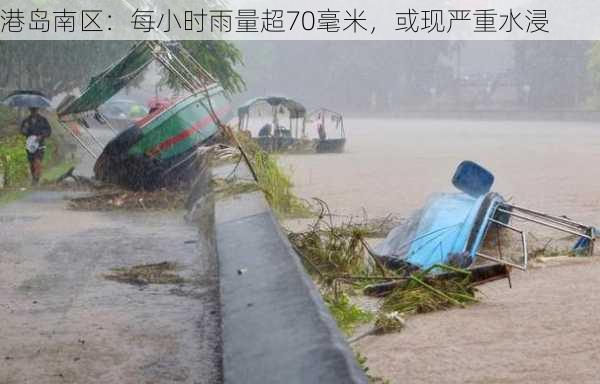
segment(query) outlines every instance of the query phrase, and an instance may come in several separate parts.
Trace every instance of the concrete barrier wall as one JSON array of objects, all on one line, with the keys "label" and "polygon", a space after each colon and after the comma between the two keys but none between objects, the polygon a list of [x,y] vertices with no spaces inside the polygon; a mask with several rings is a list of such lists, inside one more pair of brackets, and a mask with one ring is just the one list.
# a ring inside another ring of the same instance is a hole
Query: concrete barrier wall
[{"label": "concrete barrier wall", "polygon": [[213,201],[206,192],[207,179],[196,183],[196,195],[189,205],[191,217],[208,214],[213,209],[206,209],[205,204],[214,204],[214,220],[205,220],[203,230],[215,237],[214,250],[218,255],[222,327],[223,373],[226,384],[308,383],[367,383],[366,375],[356,362],[353,353],[335,324],[316,287],[304,270],[298,256],[292,248],[261,192],[248,193],[224,200]]}]

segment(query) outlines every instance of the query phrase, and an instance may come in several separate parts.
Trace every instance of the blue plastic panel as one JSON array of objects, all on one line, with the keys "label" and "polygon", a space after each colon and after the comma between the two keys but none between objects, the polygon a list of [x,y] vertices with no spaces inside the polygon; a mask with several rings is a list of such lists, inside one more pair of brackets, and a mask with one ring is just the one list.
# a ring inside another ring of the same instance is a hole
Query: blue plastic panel
[{"label": "blue plastic panel", "polygon": [[489,192],[494,182],[494,178],[493,174],[481,166],[471,161],[463,161],[458,167],[452,179],[452,182],[455,187],[473,197],[479,197]]}]

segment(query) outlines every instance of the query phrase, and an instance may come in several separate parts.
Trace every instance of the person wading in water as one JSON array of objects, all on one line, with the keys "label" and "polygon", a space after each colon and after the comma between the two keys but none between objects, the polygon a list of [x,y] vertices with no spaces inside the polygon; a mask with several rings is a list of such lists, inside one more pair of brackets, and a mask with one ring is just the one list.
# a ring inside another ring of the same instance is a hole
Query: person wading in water
[{"label": "person wading in water", "polygon": [[32,185],[38,185],[42,171],[42,162],[44,155],[45,147],[43,141],[51,135],[51,128],[47,119],[40,114],[38,108],[30,108],[30,115],[21,123],[21,133],[27,137],[26,149],[28,158],[30,165],[30,170],[32,178]]}]

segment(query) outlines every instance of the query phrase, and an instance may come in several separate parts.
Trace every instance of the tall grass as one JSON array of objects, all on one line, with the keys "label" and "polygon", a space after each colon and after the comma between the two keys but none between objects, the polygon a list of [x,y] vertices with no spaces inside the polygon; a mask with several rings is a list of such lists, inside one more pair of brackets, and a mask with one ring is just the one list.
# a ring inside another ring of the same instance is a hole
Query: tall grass
[{"label": "tall grass", "polygon": [[[13,134],[0,138],[0,175],[3,175],[3,185],[0,183],[0,188],[9,188],[22,185],[28,179],[29,171],[29,164],[27,158],[25,147],[25,138],[19,134]],[[52,138],[45,141],[46,149],[44,159],[44,167],[46,168],[56,163],[57,159],[57,145]]]},{"label": "tall grass", "polygon": [[5,187],[10,187],[18,185],[21,181],[27,177],[29,168],[28,162],[25,150],[25,138],[20,135],[11,135],[0,138],[0,172],[3,176],[3,184],[0,184],[0,188]]},{"label": "tall grass", "polygon": [[293,193],[293,183],[290,176],[278,164],[276,158],[272,155],[264,151],[250,138],[242,134],[237,134],[236,138],[246,153],[256,174],[259,188],[264,192],[270,205],[277,215],[281,217],[308,217],[312,216],[312,212],[307,204]]},{"label": "tall grass", "polygon": [[[304,232],[290,232],[288,236],[289,240],[304,257],[305,261],[316,268],[319,274],[334,275],[338,274],[357,275],[367,275],[370,268],[367,262],[364,244],[361,240],[366,237],[367,232],[361,228],[346,224],[335,226],[319,219],[310,229]],[[309,272],[313,272],[309,267]]]},{"label": "tall grass", "polygon": [[293,193],[293,184],[289,176],[281,168],[272,156],[263,151],[258,151],[254,156],[254,167],[258,180],[259,188],[264,192],[269,203],[277,214],[284,217],[304,217],[312,215],[310,210],[306,204]]}]

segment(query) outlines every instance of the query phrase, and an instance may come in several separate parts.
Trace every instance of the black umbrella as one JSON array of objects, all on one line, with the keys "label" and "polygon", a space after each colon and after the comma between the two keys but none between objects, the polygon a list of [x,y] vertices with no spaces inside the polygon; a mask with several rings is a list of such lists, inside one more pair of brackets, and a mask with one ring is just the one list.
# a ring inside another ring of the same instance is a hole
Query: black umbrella
[{"label": "black umbrella", "polygon": [[15,108],[47,108],[51,106],[49,100],[43,93],[36,91],[26,91],[17,91],[12,93],[3,100],[2,103],[4,105]]}]

